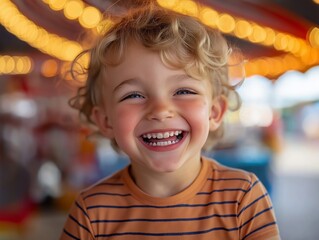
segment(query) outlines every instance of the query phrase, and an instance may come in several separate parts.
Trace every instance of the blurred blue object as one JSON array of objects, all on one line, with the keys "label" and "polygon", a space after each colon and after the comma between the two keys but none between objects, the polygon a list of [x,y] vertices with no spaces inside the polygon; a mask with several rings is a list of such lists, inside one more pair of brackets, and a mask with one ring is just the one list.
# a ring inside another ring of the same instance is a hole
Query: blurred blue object
[{"label": "blurred blue object", "polygon": [[219,149],[212,152],[204,153],[206,156],[214,159],[220,163],[226,166],[234,168],[238,168],[247,171],[255,173],[256,175],[264,185],[269,193],[271,195],[271,189],[272,185],[271,181],[272,177],[271,167],[272,157],[272,152],[268,149],[263,147],[251,146],[239,146],[241,147],[236,147],[224,149]]}]

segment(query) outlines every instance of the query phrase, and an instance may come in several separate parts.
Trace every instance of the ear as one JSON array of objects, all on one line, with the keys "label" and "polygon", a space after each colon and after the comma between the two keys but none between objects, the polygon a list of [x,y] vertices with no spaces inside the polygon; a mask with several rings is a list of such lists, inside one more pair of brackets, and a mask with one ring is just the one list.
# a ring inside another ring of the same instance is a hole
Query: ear
[{"label": "ear", "polygon": [[92,110],[92,118],[99,129],[104,136],[110,139],[113,139],[114,137],[113,128],[109,118],[106,113],[106,110],[101,107],[95,106]]},{"label": "ear", "polygon": [[224,97],[226,96],[219,96],[215,98],[212,103],[210,117],[209,116],[210,124],[210,130],[213,131],[217,129],[221,124],[226,111],[228,106],[227,101],[228,100]]}]

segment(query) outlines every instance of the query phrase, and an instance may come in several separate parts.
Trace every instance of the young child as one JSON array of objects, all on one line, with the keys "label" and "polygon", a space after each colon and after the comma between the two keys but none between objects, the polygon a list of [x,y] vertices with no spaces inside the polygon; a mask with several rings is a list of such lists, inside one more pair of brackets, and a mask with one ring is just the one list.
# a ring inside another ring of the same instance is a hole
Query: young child
[{"label": "young child", "polygon": [[271,201],[264,187],[254,174],[240,170],[230,169],[202,156],[201,151],[205,144],[214,142],[221,128],[223,117],[228,105],[228,95],[234,90],[229,84],[227,64],[229,49],[225,40],[220,33],[203,25],[196,19],[163,9],[157,6],[151,5],[130,11],[104,34],[90,51],[91,55],[86,84],[79,92],[75,99],[74,106],[80,105],[80,110],[91,122],[95,123],[103,135],[112,140],[114,146],[128,155],[130,162],[129,166],[83,191],[76,200],[71,209],[60,240],[83,239],[128,239],[132,240],[151,239],[219,239],[280,239]]}]

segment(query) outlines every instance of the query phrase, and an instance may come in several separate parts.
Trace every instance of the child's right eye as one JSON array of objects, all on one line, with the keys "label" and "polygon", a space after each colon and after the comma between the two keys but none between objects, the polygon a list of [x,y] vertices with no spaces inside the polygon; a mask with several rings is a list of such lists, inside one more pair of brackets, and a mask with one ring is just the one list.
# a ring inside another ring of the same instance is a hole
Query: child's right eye
[{"label": "child's right eye", "polygon": [[136,92],[132,92],[134,93],[131,93],[123,97],[121,100],[122,101],[129,99],[131,99],[144,98],[142,95]]}]

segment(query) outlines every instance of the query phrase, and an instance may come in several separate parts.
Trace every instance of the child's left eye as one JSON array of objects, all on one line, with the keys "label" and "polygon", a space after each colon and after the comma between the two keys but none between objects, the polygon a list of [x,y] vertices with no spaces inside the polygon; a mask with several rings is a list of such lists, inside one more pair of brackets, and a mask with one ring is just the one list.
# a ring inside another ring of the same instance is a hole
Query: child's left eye
[{"label": "child's left eye", "polygon": [[121,101],[127,100],[130,99],[137,99],[144,98],[140,93],[136,92],[131,92],[133,93],[128,94],[121,99]]},{"label": "child's left eye", "polygon": [[175,92],[177,93],[174,94],[179,95],[185,95],[192,94],[196,94],[196,92],[192,90],[186,89],[181,89]]}]

